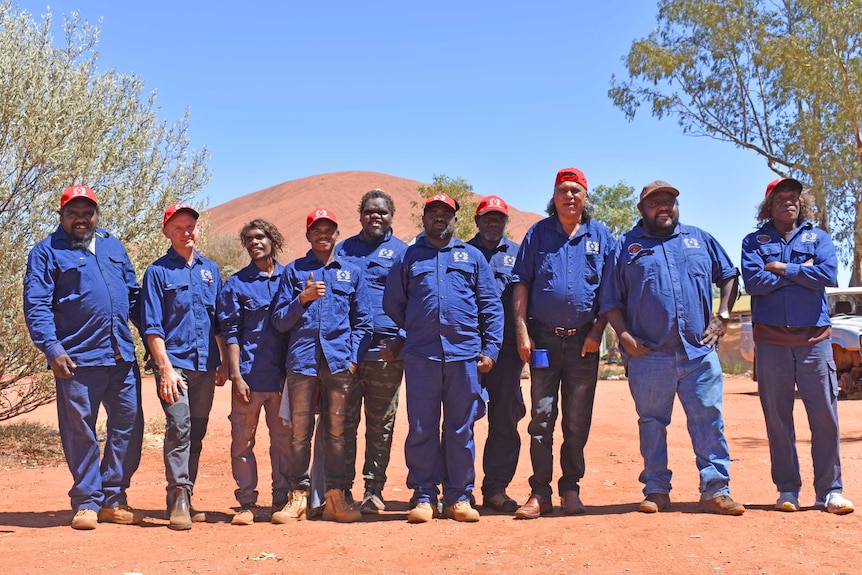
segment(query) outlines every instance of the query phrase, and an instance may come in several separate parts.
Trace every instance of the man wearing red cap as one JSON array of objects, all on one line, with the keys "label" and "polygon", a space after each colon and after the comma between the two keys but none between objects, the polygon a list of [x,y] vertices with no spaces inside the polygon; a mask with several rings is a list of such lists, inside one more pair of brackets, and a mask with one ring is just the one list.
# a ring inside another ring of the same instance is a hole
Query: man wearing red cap
[{"label": "man wearing red cap", "polygon": [[546,210],[550,216],[532,226],[522,242],[514,268],[514,311],[517,334],[517,345],[522,361],[529,361],[533,350],[547,350],[548,365],[531,369],[531,419],[528,429],[531,438],[530,451],[533,473],[530,479],[531,494],[527,502],[516,511],[515,518],[532,519],[552,513],[553,437],[557,414],[561,412],[563,443],[560,449],[561,476],[558,485],[563,514],[569,515],[585,513],[578,484],[585,474],[584,449],[589,435],[598,371],[599,349],[606,322],[598,314],[597,294],[605,257],[614,241],[606,227],[592,218],[594,207],[588,199],[587,181],[582,171],[576,168],[564,168],[557,173],[553,195]]},{"label": "man wearing red cap", "polygon": [[829,233],[814,226],[812,209],[798,180],[780,177],[767,186],[765,199],[760,204],[757,217],[760,227],[745,238],[742,245],[742,273],[746,290],[752,297],[752,328],[755,345],[758,390],[765,418],[772,466],[772,478],[780,494],[774,509],[791,513],[799,509],[799,494],[802,484],[796,447],[793,408],[797,390],[808,415],[814,471],[815,506],[835,514],[846,514],[855,511],[852,502],[843,497],[837,400],[837,379],[831,342],[831,324],[824,287],[837,285],[837,257]]},{"label": "man wearing red cap", "polygon": [[506,237],[506,226],[508,219],[508,206],[500,196],[492,195],[483,198],[477,206],[475,221],[479,232],[467,243],[478,249],[484,255],[492,270],[503,306],[505,319],[503,340],[497,360],[490,371],[481,375],[482,386],[488,392],[488,435],[485,445],[483,460],[484,476],[482,486],[483,506],[498,511],[512,513],[517,510],[518,504],[505,492],[516,471],[521,442],[517,424],[526,414],[520,383],[520,375],[524,363],[517,350],[515,327],[512,305],[512,272],[519,246]]},{"label": "man wearing red cap", "polygon": [[[139,288],[134,269],[124,248],[116,238],[98,226],[100,213],[95,193],[85,186],[77,185],[66,189],[60,198],[59,225],[55,232],[35,246],[29,255],[23,291],[25,319],[33,342],[45,355],[56,380],[58,423],[65,457],[73,478],[73,486],[69,492],[74,516],[71,524],[74,529],[94,529],[98,521],[136,525],[143,515],[127,506],[126,490],[140,461],[143,429],[139,367],[128,321],[139,327]],[[100,448],[95,427],[100,405],[104,405],[107,413],[105,449],[100,463]]]},{"label": "man wearing red cap", "polygon": [[276,329],[288,333],[285,392],[289,406],[292,423],[290,489],[287,505],[279,516],[291,521],[307,518],[310,482],[309,471],[316,399],[319,392],[325,397],[321,403],[327,413],[320,418],[326,440],[324,453],[325,497],[324,519],[346,523],[360,521],[363,515],[345,501],[345,490],[349,490],[345,465],[345,425],[347,402],[354,385],[354,376],[370,342],[372,331],[372,312],[361,270],[335,253],[338,232],[336,215],[322,208],[311,211],[306,220],[306,235],[311,248],[305,256],[290,263],[285,269],[273,303],[272,322]]},{"label": "man wearing red cap", "polygon": [[165,415],[164,459],[167,484],[166,498],[171,530],[189,530],[194,522],[206,521],[205,514],[193,511],[191,499],[198,472],[201,451],[216,386],[224,385],[227,378],[227,354],[215,313],[222,282],[218,265],[195,250],[199,231],[197,210],[181,202],[166,207],[163,218],[163,233],[172,243],[166,254],[149,266],[145,273],[142,287],[143,327],[147,345],[152,357],[158,393]]},{"label": "man wearing red cap", "polygon": [[[383,300],[384,311],[406,332],[404,367],[409,431],[405,446],[405,457],[408,470],[407,486],[414,491],[407,521],[411,523],[430,522],[438,513],[439,484],[443,484],[445,515],[458,521],[476,522],[480,516],[470,503],[475,480],[473,426],[475,419],[484,414],[485,404],[478,374],[490,371],[498,354],[503,332],[503,309],[490,267],[480,251],[454,236],[458,203],[446,194],[437,194],[426,200],[422,217],[424,232],[393,267],[387,279]],[[441,403],[444,427],[441,432]]]},{"label": "man wearing red cap", "polygon": [[[601,311],[618,334],[631,392],[639,418],[638,425],[644,468],[640,476],[645,497],[638,507],[640,512],[653,513],[670,509],[671,471],[668,466],[667,433],[676,396],[684,408],[699,475],[700,507],[705,512],[735,516],[743,515],[746,507],[730,498],[729,456],[722,411],[723,385],[722,371],[715,347],[724,334],[737,293],[738,272],[723,249],[713,237],[701,229],[679,223],[678,190],[666,182],[658,180],[643,187],[638,206],[642,219],[616,242],[609,256],[602,280]],[[712,315],[712,284],[720,287],[719,313]]]}]

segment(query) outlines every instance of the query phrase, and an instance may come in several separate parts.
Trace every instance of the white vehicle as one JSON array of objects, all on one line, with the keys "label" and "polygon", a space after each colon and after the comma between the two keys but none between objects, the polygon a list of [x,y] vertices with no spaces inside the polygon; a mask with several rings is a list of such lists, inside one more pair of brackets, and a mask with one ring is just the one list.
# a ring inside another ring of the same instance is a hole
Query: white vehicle
[{"label": "white vehicle", "polygon": [[[862,287],[852,287],[850,288],[826,288],[827,303],[832,325],[832,347],[839,380],[839,398],[862,399]],[[756,364],[751,322],[742,323],[740,337],[740,351],[743,358]],[[752,376],[756,381],[756,369],[752,369]]]}]

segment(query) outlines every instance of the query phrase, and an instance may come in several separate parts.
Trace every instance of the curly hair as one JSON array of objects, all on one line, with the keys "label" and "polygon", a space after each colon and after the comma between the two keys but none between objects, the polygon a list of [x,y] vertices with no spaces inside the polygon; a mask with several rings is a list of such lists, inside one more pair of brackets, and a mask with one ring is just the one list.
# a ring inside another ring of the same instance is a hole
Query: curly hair
[{"label": "curly hair", "polygon": [[243,246],[245,245],[245,237],[248,232],[253,229],[260,229],[270,239],[272,247],[272,256],[275,261],[278,256],[283,250],[285,242],[282,235],[274,224],[260,218],[256,218],[244,225],[238,236]]},{"label": "curly hair", "polygon": [[383,199],[386,204],[390,214],[394,216],[395,210],[394,202],[391,196],[381,189],[374,189],[364,194],[361,199],[357,208],[357,212],[361,214],[364,206],[367,201],[374,199]]},{"label": "curly hair", "polygon": [[[797,227],[807,220],[812,221],[815,219],[814,208],[814,198],[806,191],[800,192],[800,208],[796,223]],[[772,221],[772,217],[771,213],[774,201],[774,194],[775,190],[758,205],[756,218],[760,226]]]}]

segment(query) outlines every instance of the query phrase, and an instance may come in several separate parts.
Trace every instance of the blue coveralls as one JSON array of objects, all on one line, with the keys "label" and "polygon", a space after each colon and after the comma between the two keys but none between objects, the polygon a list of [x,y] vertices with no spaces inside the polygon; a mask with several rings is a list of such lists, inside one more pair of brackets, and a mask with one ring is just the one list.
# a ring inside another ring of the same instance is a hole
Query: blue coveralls
[{"label": "blue coveralls", "polygon": [[[191,265],[171,247],[166,254],[149,266],[145,273],[142,286],[142,307],[144,336],[157,335],[164,339],[166,351],[171,364],[187,385],[187,389],[179,391],[179,400],[173,404],[161,400],[166,420],[164,451],[169,509],[172,503],[170,499],[178,487],[186,487],[191,494],[197,475],[203,440],[206,434],[214,393],[216,368],[220,365],[221,360],[215,337],[219,330],[216,315],[216,304],[222,285],[219,269],[216,263],[195,251]],[[156,369],[156,385],[159,386],[159,373]]]},{"label": "blue coveralls", "polygon": [[362,232],[339,243],[336,249],[338,256],[363,270],[363,275],[373,312],[373,334],[369,349],[358,369],[355,380],[356,384],[348,402],[346,428],[346,481],[351,486],[355,475],[356,451],[356,436],[363,402],[365,417],[365,457],[363,471],[366,492],[378,493],[382,491],[387,479],[386,472],[390,460],[391,446],[399,400],[399,392],[403,375],[403,351],[395,361],[383,361],[380,354],[384,341],[391,338],[404,338],[404,334],[383,310],[382,301],[386,280],[395,261],[400,258],[407,246],[404,242],[394,236],[390,229],[379,243],[368,243]]},{"label": "blue coveralls", "polygon": [[231,463],[233,475],[238,487],[234,493],[241,506],[256,504],[258,476],[254,448],[260,410],[264,409],[270,441],[270,456],[272,476],[272,501],[277,505],[287,500],[290,468],[290,428],[279,415],[284,377],[283,373],[287,338],[271,324],[270,310],[284,267],[276,261],[272,274],[263,273],[253,262],[226,280],[216,305],[219,324],[227,345],[238,345],[240,355],[240,373],[250,390],[250,402],[246,402],[233,393],[229,419],[231,423]]},{"label": "blue coveralls", "polygon": [[[143,431],[140,377],[129,322],[139,325],[139,289],[134,269],[124,248],[118,240],[101,228],[97,228],[94,236],[95,254],[85,248],[73,248],[65,231],[59,226],[55,232],[37,244],[30,252],[24,279],[23,299],[25,318],[32,340],[50,362],[66,352],[77,366],[70,379],[56,379],[58,423],[66,461],[73,476],[73,486],[69,492],[72,510],[110,508],[127,504],[126,490],[140,462]],[[95,429],[100,404],[104,404],[107,415],[107,437],[102,460]]]},{"label": "blue coveralls", "polygon": [[[475,363],[480,353],[496,361],[503,335],[503,308],[490,267],[481,252],[454,236],[444,248],[436,248],[421,234],[393,267],[386,284],[383,302],[384,311],[406,332],[405,353],[405,375],[409,429],[405,447],[405,456],[408,469],[407,487],[414,491],[413,503],[436,502],[441,482],[446,507],[469,498],[475,483],[473,425],[476,417],[484,413],[484,401]],[[441,402],[445,445],[441,444]]]},{"label": "blue coveralls", "polygon": [[726,253],[711,235],[695,227],[679,224],[668,237],[657,237],[648,233],[640,222],[617,241],[607,261],[601,290],[601,314],[613,309],[622,310],[629,333],[643,340],[650,352],[642,356],[630,356],[623,350],[631,391],[639,417],[640,448],[645,464],[640,477],[645,493],[670,493],[672,472],[668,469],[666,432],[672,415],[674,397],[678,394],[687,417],[687,424],[700,474],[700,493],[703,500],[729,494],[729,456],[722,413],[723,378],[716,350],[700,342],[712,316],[712,283],[719,284],[739,274]]},{"label": "blue coveralls", "polygon": [[524,363],[518,352],[512,303],[513,286],[511,282],[513,269],[519,246],[504,236],[493,250],[485,249],[478,234],[467,243],[480,250],[488,262],[494,276],[503,307],[505,320],[503,340],[497,360],[490,373],[480,374],[480,380],[488,395],[488,435],[485,445],[483,457],[484,478],[482,484],[482,492],[486,500],[499,493],[504,493],[515,474],[521,445],[518,422],[527,414],[520,383],[520,376]]},{"label": "blue coveralls", "polygon": [[533,473],[529,480],[532,493],[550,501],[553,472],[553,436],[557,416],[560,410],[563,442],[560,448],[561,477],[558,482],[558,492],[562,494],[571,491],[579,492],[579,482],[585,473],[584,449],[589,436],[597,380],[599,353],[591,353],[582,358],[581,353],[587,335],[595,324],[598,313],[598,291],[605,258],[613,243],[612,235],[603,224],[594,220],[583,221],[571,238],[555,215],[535,223],[528,231],[521,245],[513,273],[513,282],[524,284],[528,291],[528,329],[535,348],[548,350],[549,368],[531,370],[531,419],[528,429],[531,438],[530,451]]},{"label": "blue coveralls", "polygon": [[[346,400],[353,384],[353,376],[349,370],[351,362],[358,366],[367,349],[372,333],[372,312],[361,270],[338,256],[325,265],[310,250],[306,256],[290,263],[285,269],[273,304],[272,321],[276,329],[289,334],[286,362],[286,386],[293,425],[291,443],[291,473],[290,482],[292,490],[306,490],[310,487],[309,468],[316,401],[319,389],[324,395],[327,414],[320,424],[326,426],[324,466],[326,478],[326,490],[347,488],[344,461]],[[326,295],[303,306],[299,299],[311,272],[314,280],[326,283]]]},{"label": "blue coveralls", "polygon": [[[793,407],[797,388],[807,413],[811,435],[811,452],[814,470],[814,489],[817,503],[824,504],[828,493],[843,491],[840,458],[840,438],[837,407],[838,389],[837,373],[830,338],[815,343],[791,346],[759,341],[757,324],[801,329],[831,325],[824,288],[837,284],[837,257],[829,234],[804,221],[787,241],[769,222],[747,236],[742,243],[742,274],[746,290],[751,295],[758,388],[767,428],[772,466],[772,478],[779,492],[791,492],[798,496],[802,483],[796,446]],[[765,270],[764,265],[772,260],[787,263],[785,274],[779,275]],[[814,265],[802,265],[810,260]]]}]

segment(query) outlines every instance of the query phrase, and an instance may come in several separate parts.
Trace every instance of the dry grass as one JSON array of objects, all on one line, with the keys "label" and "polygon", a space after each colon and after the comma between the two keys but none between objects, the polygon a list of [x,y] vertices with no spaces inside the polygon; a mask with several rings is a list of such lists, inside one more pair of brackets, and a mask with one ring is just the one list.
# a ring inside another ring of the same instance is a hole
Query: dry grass
[{"label": "dry grass", "polygon": [[65,464],[59,432],[55,429],[43,424],[26,422],[0,425],[0,468],[7,469],[27,468],[47,466],[56,466]]}]

